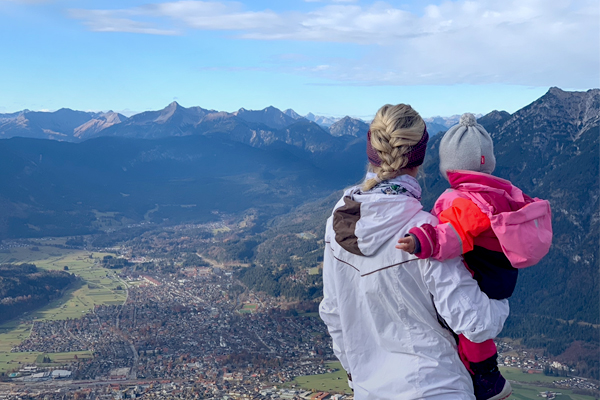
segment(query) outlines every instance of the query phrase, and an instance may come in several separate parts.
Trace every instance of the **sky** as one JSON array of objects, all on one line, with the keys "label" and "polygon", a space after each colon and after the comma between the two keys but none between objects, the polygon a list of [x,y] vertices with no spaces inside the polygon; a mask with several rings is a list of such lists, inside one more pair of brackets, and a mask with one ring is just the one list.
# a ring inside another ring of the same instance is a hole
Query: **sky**
[{"label": "sky", "polygon": [[447,1],[425,0],[388,1],[344,0],[171,1],[81,0],[0,0],[0,114],[24,110],[56,110],[64,107],[86,111],[116,110],[127,115],[148,110],[159,110],[174,100],[185,107],[196,106],[230,112],[240,108],[261,109],[271,105],[283,110],[291,108],[303,116],[309,112],[319,115],[370,118],[382,104],[410,103],[423,116],[448,116],[465,112],[486,113],[496,109],[514,112],[540,97],[553,85],[566,90],[586,90],[600,87],[600,3],[596,0],[468,0]]}]

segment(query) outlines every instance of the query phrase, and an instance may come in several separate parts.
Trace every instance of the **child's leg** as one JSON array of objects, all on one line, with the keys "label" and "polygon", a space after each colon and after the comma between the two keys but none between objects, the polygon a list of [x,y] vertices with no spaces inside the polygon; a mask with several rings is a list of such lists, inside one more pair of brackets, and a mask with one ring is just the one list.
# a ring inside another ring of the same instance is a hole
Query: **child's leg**
[{"label": "child's leg", "polygon": [[470,363],[476,363],[481,362],[495,355],[497,351],[494,341],[492,339],[479,343],[470,342],[462,333],[459,337],[458,349],[460,357],[468,370],[472,373]]},{"label": "child's leg", "polygon": [[475,343],[470,341],[462,335],[459,335],[458,351],[461,359],[470,373],[473,381],[475,394],[477,400],[500,400],[508,398],[512,391],[511,386],[499,372],[497,362],[497,351],[493,340],[488,340],[482,343]]}]

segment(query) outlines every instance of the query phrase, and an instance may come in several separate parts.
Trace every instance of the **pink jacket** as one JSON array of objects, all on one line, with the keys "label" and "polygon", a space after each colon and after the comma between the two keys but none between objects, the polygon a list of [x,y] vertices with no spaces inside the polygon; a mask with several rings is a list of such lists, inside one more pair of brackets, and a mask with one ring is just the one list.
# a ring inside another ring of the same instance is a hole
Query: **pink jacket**
[{"label": "pink jacket", "polygon": [[522,268],[536,264],[548,252],[552,239],[552,234],[550,205],[546,200],[532,199],[508,181],[488,174],[470,171],[456,170],[447,172],[451,188],[442,194],[435,204],[431,214],[437,216],[440,222],[437,226],[427,225],[411,229],[410,233],[416,236],[421,246],[421,251],[416,254],[419,258],[434,258],[440,260],[453,258],[472,250],[475,245],[494,251],[503,251],[514,268]]}]

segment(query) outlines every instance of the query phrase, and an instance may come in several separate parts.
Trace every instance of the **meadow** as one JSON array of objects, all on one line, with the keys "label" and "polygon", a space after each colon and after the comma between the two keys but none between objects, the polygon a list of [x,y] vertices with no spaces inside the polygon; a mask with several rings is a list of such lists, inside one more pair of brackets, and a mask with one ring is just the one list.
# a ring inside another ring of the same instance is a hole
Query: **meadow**
[{"label": "meadow", "polygon": [[558,400],[594,400],[594,397],[576,394],[571,390],[565,390],[552,387],[551,383],[560,378],[548,376],[541,374],[533,374],[523,373],[519,368],[500,367],[503,376],[512,383],[513,389],[513,395],[508,400],[531,400],[540,398],[540,393],[547,391],[559,392],[562,394],[555,397]]},{"label": "meadow", "polygon": [[520,382],[527,383],[533,383],[538,384],[551,383],[559,378],[551,376],[547,376],[542,374],[532,374],[524,373],[518,368],[504,367],[500,367],[501,372],[506,379],[510,381]]},{"label": "meadow", "polygon": [[303,376],[295,378],[294,383],[302,388],[306,390],[314,390],[324,392],[352,393],[352,392],[347,383],[347,377],[345,372],[341,366],[341,363],[337,362],[331,362],[326,364],[328,368],[334,370],[334,372],[324,374]]},{"label": "meadow", "polygon": [[[55,300],[44,307],[25,314],[20,318],[0,325],[0,373],[5,373],[17,369],[23,364],[30,364],[43,359],[45,354],[37,352],[23,353],[10,353],[11,349],[29,337],[34,321],[73,319],[93,310],[96,305],[122,304],[126,301],[128,284],[117,276],[118,270],[111,270],[101,267],[100,260],[109,253],[90,252],[82,250],[63,249],[55,246],[64,244],[64,238],[50,238],[36,241],[35,244],[24,247],[14,247],[0,253],[0,263],[33,263],[39,268],[49,270],[66,270],[82,278],[79,282],[66,290],[62,297]],[[70,362],[76,355],[81,358],[93,356],[90,352],[75,352],[73,353],[47,354],[52,360],[54,366]]]},{"label": "meadow", "polygon": [[240,313],[247,314],[256,312],[258,308],[258,304],[254,304],[246,303],[247,304],[243,304],[242,308],[239,310],[237,311]]},{"label": "meadow", "polygon": [[595,400],[595,397],[577,394],[573,394],[573,391],[541,386],[534,386],[517,383],[512,383],[513,393],[507,400],[537,400],[541,399],[540,392],[550,391],[561,394],[555,397],[556,400]]},{"label": "meadow", "polygon": [[[516,368],[501,368],[503,374],[507,379],[511,381],[513,388],[513,394],[506,400],[538,400],[541,398],[540,393],[547,391],[559,392],[561,395],[556,396],[556,400],[596,400],[591,396],[573,394],[573,391],[554,388],[551,387],[550,383],[558,378],[536,374],[527,374]],[[347,384],[346,374],[339,362],[329,362],[326,366],[335,372],[323,374],[298,377],[293,380],[295,384],[306,390],[311,390],[322,391],[331,393],[338,392],[352,393]]]},{"label": "meadow", "polygon": [[[51,366],[62,365],[79,360],[93,357],[92,352],[88,351],[79,351],[75,352],[51,353],[43,353],[38,356],[35,361],[38,366]],[[46,357],[50,358],[50,363],[44,363],[44,358]]]}]

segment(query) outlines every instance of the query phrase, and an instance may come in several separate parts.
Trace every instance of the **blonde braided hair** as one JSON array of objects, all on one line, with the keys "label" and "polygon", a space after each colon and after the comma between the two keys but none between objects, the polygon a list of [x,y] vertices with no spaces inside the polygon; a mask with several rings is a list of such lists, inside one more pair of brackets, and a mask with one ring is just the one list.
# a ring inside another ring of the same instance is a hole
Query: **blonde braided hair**
[{"label": "blonde braided hair", "polygon": [[409,163],[406,155],[414,145],[418,143],[422,137],[425,129],[425,124],[422,118],[410,105],[400,104],[394,106],[387,104],[379,109],[370,126],[372,147],[376,150],[381,160],[381,167],[370,166],[377,175],[377,178],[367,180],[363,185],[363,190],[368,191],[381,182],[403,174],[402,169]]}]

